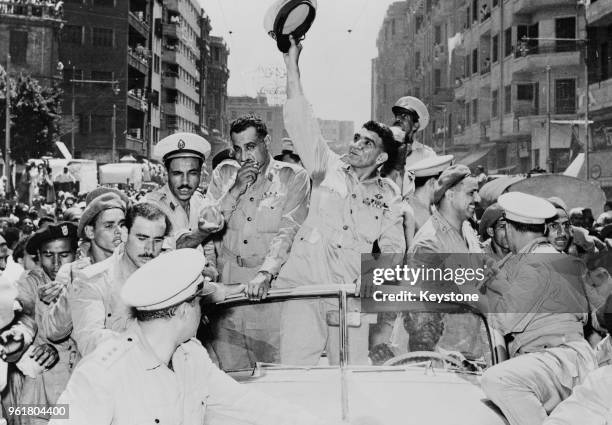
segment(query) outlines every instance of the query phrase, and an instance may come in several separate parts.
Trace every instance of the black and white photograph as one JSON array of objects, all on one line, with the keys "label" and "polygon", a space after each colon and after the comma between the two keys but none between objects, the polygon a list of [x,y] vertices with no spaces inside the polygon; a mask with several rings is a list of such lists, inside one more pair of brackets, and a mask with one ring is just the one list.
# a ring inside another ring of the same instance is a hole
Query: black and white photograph
[{"label": "black and white photograph", "polygon": [[0,425],[612,425],[612,0],[0,0]]}]

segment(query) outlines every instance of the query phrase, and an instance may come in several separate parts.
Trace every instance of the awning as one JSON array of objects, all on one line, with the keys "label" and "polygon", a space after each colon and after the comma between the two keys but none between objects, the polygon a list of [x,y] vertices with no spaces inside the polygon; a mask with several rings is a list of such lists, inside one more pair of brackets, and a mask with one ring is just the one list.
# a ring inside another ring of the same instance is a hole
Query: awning
[{"label": "awning", "polygon": [[585,153],[579,153],[572,163],[569,165],[563,173],[563,175],[579,178],[580,172],[582,171],[585,160]]},{"label": "awning", "polygon": [[490,148],[480,149],[469,153],[463,157],[456,160],[455,163],[459,164],[463,164],[467,166],[477,165],[489,152],[493,148],[489,147]]}]

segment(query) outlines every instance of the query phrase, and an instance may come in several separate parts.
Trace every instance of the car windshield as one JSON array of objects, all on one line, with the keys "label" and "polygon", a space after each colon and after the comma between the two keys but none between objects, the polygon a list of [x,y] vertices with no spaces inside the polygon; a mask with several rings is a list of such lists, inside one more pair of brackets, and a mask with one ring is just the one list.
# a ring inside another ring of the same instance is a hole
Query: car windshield
[{"label": "car windshield", "polygon": [[[257,363],[291,367],[326,367],[339,365],[343,357],[347,366],[366,366],[387,367],[411,365],[478,373],[492,364],[492,349],[485,319],[466,306],[452,303],[434,303],[430,306],[419,305],[408,309],[406,304],[398,306],[396,312],[387,307],[382,312],[360,313],[360,299],[349,297],[346,303],[345,332],[341,332],[341,317],[338,294],[312,297],[270,299],[265,302],[249,302],[245,300],[208,307],[205,319],[207,325],[200,328],[199,337],[207,348],[213,360],[225,371],[253,369]],[[341,334],[346,344],[341,344]]]}]

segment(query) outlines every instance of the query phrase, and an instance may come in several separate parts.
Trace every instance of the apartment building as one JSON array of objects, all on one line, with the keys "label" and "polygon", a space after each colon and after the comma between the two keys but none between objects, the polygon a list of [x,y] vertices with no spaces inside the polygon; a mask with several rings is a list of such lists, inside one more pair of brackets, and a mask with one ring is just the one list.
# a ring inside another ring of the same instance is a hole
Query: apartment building
[{"label": "apartment building", "polygon": [[585,143],[585,127],[577,124],[586,111],[586,67],[584,59],[585,43],[578,41],[586,38],[586,27],[583,11],[574,0],[466,0],[459,5],[458,13],[464,17],[462,40],[454,56],[463,62],[463,73],[455,89],[455,100],[464,110],[453,121],[456,131],[453,144],[471,147],[467,163],[484,163],[490,174],[525,172],[536,166],[555,172],[562,172]]},{"label": "apartment building", "polygon": [[599,183],[606,193],[608,198],[612,198],[612,168],[610,164],[612,160],[612,1],[592,0],[586,11],[588,25],[587,30],[588,35],[589,91],[590,104],[589,117],[593,122],[590,126],[591,137],[590,150],[588,161],[588,177]]},{"label": "apartment building", "polygon": [[206,70],[207,74],[206,89],[206,99],[207,107],[206,122],[209,132],[214,132],[217,137],[227,138],[229,129],[230,121],[228,118],[228,106],[227,83],[230,75],[228,65],[229,48],[222,37],[215,36],[211,36],[209,40],[210,56]]}]

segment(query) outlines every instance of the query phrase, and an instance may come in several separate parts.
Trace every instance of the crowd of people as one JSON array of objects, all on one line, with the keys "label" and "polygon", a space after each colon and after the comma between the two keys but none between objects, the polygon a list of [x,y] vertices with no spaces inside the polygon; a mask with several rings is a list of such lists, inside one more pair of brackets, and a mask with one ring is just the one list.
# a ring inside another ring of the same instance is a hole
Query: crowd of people
[{"label": "crowd of people", "polygon": [[[479,253],[495,272],[482,291],[493,317],[492,324],[506,342],[508,359],[488,369],[482,378],[484,392],[499,407],[512,425],[585,423],[571,418],[597,418],[609,410],[609,398],[587,403],[583,398],[610,379],[610,365],[612,348],[606,334],[612,326],[612,279],[600,255],[612,248],[612,204],[596,220],[588,208],[568,209],[566,199],[545,199],[518,192],[505,193],[478,218],[479,190],[487,179],[483,168],[473,171],[413,140],[430,121],[426,106],[416,98],[404,97],[392,108],[396,121],[389,126],[370,120],[360,128],[344,157],[330,151],[302,88],[299,69],[300,44],[293,40],[285,58],[288,85],[285,124],[292,141],[284,141],[282,154],[273,158],[266,124],[254,115],[241,116],[230,125],[231,147],[214,158],[212,176],[206,194],[199,190],[203,164],[210,153],[210,145],[196,134],[176,133],[159,142],[154,149],[167,171],[167,184],[147,193],[101,187],[79,197],[59,192],[54,200],[34,190],[28,201],[0,208],[0,314],[1,366],[9,369],[2,398],[3,406],[69,404],[70,419],[50,419],[50,412],[8,417],[11,423],[96,424],[172,423],[201,424],[207,409],[251,423],[276,424],[321,423],[311,413],[252,392],[223,374],[217,366],[230,370],[249,365],[259,342],[265,341],[265,362],[316,366],[324,352],[332,353],[326,317],[330,305],[320,299],[292,300],[275,308],[231,311],[215,328],[224,365],[215,365],[204,347],[194,339],[207,305],[243,291],[250,300],[265,300],[271,288],[355,283],[362,298],[372,289],[360,284],[361,253],[388,253],[410,258],[424,254]],[[588,276],[584,297],[572,293],[570,277]],[[379,363],[373,351],[350,353],[354,363]],[[249,328],[244,343],[237,343],[235,329]],[[364,322],[350,331],[368,337],[369,327]],[[550,299],[567,304],[548,305]],[[36,189],[45,181],[36,179]]]}]

